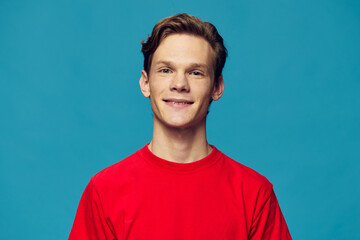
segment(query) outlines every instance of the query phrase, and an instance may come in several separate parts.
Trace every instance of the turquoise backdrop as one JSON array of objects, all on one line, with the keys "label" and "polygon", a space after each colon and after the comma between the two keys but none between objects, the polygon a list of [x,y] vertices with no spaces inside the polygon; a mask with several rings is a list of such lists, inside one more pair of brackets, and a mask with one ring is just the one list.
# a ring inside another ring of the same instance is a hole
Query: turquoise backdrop
[{"label": "turquoise backdrop", "polygon": [[138,84],[143,61],[140,42],[150,33],[154,24],[162,18],[178,13],[187,12],[215,24],[225,40],[230,55],[224,70],[225,90],[222,100],[213,103],[208,120],[208,141],[231,157],[263,174],[272,182],[291,233],[294,239],[318,240],[341,239],[360,239],[360,61],[360,0],[282,0],[264,1],[254,0],[208,1],[197,0],[169,1],[158,0],[150,1],[39,0],[25,1],[0,0],[0,239],[25,239],[30,240],[67,239],[81,194],[92,175],[131,154],[151,140],[152,130],[152,115],[148,100],[141,95]]}]

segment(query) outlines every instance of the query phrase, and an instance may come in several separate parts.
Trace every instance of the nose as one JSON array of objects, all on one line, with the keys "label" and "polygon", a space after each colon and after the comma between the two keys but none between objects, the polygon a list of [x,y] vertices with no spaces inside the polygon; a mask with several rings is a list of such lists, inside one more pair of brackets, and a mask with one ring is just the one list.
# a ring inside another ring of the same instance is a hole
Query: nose
[{"label": "nose", "polygon": [[181,73],[177,73],[173,78],[170,85],[170,89],[174,91],[183,92],[189,92],[190,88],[188,80],[186,74]]}]

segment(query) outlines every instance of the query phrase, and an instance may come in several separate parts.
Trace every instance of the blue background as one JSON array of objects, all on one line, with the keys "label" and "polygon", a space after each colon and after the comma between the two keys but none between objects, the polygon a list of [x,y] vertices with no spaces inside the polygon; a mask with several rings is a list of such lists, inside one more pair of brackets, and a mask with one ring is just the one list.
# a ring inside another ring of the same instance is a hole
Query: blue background
[{"label": "blue background", "polygon": [[131,154],[151,140],[152,128],[152,115],[148,99],[142,97],[138,84],[143,62],[140,41],[147,37],[155,23],[164,17],[182,12],[187,12],[215,24],[225,40],[230,55],[224,70],[225,91],[221,100],[213,103],[208,120],[208,140],[229,156],[265,175],[273,184],[293,239],[360,239],[360,177],[360,2],[355,0],[301,1],[278,0],[274,1],[243,0],[235,1],[119,1],[20,1],[0,0],[0,235],[2,239],[67,239],[81,195],[91,175]]}]

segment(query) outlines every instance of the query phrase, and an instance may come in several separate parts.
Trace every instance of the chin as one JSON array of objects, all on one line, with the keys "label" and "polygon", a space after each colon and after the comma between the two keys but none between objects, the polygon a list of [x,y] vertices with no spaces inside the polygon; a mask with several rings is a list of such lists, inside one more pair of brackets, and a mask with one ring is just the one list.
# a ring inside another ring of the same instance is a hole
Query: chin
[{"label": "chin", "polygon": [[164,123],[169,127],[174,128],[187,128],[193,125],[194,124],[192,124],[188,122],[168,122]]},{"label": "chin", "polygon": [[[166,125],[170,127],[177,128],[188,128],[193,127],[202,123],[201,119],[194,119],[190,120],[186,119],[170,119],[170,120],[165,122]],[[205,119],[205,118],[206,117],[202,118]]]}]

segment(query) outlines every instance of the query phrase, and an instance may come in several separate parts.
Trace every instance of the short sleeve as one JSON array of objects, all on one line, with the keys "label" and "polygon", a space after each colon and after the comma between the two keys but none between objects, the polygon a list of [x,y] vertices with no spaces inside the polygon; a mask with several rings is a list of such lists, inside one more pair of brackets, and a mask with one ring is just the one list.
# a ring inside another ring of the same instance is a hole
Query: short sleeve
[{"label": "short sleeve", "polygon": [[284,218],[281,211],[275,194],[273,190],[272,190],[269,197],[265,201],[264,203],[260,205],[252,223],[251,230],[249,235],[249,239],[254,240],[265,240],[269,239],[274,240],[290,240],[292,239],[290,235],[289,231]]},{"label": "short sleeve", "polygon": [[94,186],[94,176],[90,181],[85,190],[81,198],[77,211],[73,225],[72,229],[69,236],[69,240],[91,240],[116,239],[111,228],[111,224],[107,220],[104,215],[103,207],[102,206],[100,197]]}]

